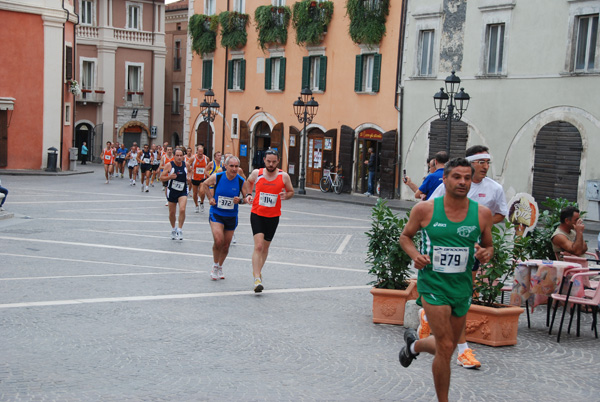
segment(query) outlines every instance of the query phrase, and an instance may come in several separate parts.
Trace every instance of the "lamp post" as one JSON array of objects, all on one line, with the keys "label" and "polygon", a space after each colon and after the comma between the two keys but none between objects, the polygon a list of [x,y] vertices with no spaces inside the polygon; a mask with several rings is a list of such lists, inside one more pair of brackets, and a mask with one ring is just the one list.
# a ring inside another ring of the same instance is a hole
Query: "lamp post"
[{"label": "lamp post", "polygon": [[446,150],[449,158],[450,156],[451,132],[452,121],[459,122],[463,114],[467,109],[469,103],[470,97],[461,87],[459,92],[458,89],[461,81],[459,77],[455,75],[455,71],[452,71],[450,76],[445,79],[446,92],[444,92],[444,88],[440,88],[440,91],[434,95],[434,104],[439,116],[442,121],[447,121],[447,143]]},{"label": "lamp post", "polygon": [[303,195],[306,194],[305,185],[305,178],[306,170],[305,172],[307,145],[307,135],[306,128],[307,124],[310,124],[317,113],[319,105],[312,95],[312,91],[308,88],[304,88],[301,92],[301,96],[293,103],[294,112],[299,122],[304,124],[302,139],[303,139],[303,148],[301,165],[301,169],[299,189],[298,193]]},{"label": "lamp post", "polygon": [[210,138],[210,122],[214,122],[216,116],[220,107],[219,103],[214,99],[214,93],[211,88],[205,91],[203,102],[200,103],[200,112],[203,116],[203,120],[207,123],[207,142]]}]

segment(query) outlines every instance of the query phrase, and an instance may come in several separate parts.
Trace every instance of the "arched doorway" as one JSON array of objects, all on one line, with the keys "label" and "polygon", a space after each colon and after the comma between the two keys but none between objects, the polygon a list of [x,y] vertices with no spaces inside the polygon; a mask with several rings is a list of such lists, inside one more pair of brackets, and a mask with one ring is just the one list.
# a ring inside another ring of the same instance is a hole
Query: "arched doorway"
[{"label": "arched doorway", "polygon": [[381,160],[381,154],[383,138],[383,133],[376,129],[372,128],[367,128],[358,133],[357,147],[356,166],[357,172],[356,176],[355,191],[359,193],[363,193],[367,191],[368,187],[368,165],[364,162],[369,160],[370,156],[369,151],[368,153],[369,148],[373,148],[376,158],[376,173],[375,192],[377,188],[376,184],[379,179],[379,175]]},{"label": "arched doorway", "polygon": [[253,156],[252,163],[253,169],[264,168],[264,160],[263,162],[264,152],[271,147],[271,130],[269,126],[266,122],[262,121],[255,126],[254,131]]},{"label": "arched doorway", "polygon": [[566,121],[554,121],[542,127],[537,136],[535,144],[535,155],[533,171],[533,183],[532,194],[539,205],[548,197],[553,198],[561,197],[573,202],[577,201],[577,192],[579,180],[582,145],[581,135],[576,127]]},{"label": "arched doorway", "polygon": [[93,161],[93,149],[91,145],[92,143],[92,138],[93,128],[90,124],[86,123],[81,123],[76,126],[75,135],[75,147],[79,149],[78,158],[81,162],[81,147],[84,141],[87,143],[88,153],[88,161]]},{"label": "arched doorway", "polygon": [[319,188],[319,183],[323,173],[324,164],[324,160],[325,136],[322,130],[314,128],[308,132],[308,137],[306,161],[306,187]]},{"label": "arched doorway", "polygon": [[196,131],[196,140],[195,149],[198,145],[202,145],[204,148],[204,154],[212,158],[213,152],[213,132],[212,128],[209,123],[202,121],[199,125]]}]

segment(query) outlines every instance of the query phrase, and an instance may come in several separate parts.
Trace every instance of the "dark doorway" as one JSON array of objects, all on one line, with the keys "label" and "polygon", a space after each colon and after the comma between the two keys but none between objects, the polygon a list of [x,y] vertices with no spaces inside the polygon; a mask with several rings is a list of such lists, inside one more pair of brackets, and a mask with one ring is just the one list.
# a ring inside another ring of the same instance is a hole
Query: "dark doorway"
[{"label": "dark doorway", "polygon": [[554,198],[561,197],[573,202],[577,202],[577,192],[579,180],[582,145],[581,135],[576,127],[566,121],[555,121],[542,127],[536,139],[535,146],[535,155],[533,171],[533,183],[532,194],[539,206],[547,197]]},{"label": "dark doorway", "polygon": [[92,140],[93,127],[86,123],[82,123],[77,126],[75,132],[75,147],[78,148],[78,160],[80,161],[82,160],[81,147],[84,141],[86,142],[88,150],[88,161],[93,161],[92,148],[91,144]]},{"label": "dark doorway", "polygon": [[300,172],[299,157],[301,140],[300,131],[296,128],[290,125],[289,131],[288,150],[289,148],[288,160],[288,164],[287,171],[290,177],[293,186],[297,188]]},{"label": "dark doorway", "polygon": [[261,122],[257,124],[254,130],[254,146],[253,159],[252,164],[254,169],[263,168],[264,164],[263,157],[264,159],[264,154],[271,146],[271,131],[269,125],[265,122]]},{"label": "dark doorway", "polygon": [[247,178],[249,174],[250,166],[250,140],[249,129],[248,125],[246,121],[241,120],[240,123],[239,151],[240,164]]},{"label": "dark doorway", "polygon": [[383,133],[375,129],[369,128],[358,133],[357,162],[357,176],[355,192],[362,193],[367,192],[368,186],[368,164],[364,162],[370,159],[369,148],[373,148],[376,158],[376,180],[374,186],[374,190],[377,195],[378,191],[378,187],[381,158],[381,153],[383,137]]},{"label": "dark doorway", "polygon": [[197,129],[196,136],[196,142],[195,146],[202,145],[204,148],[204,154],[208,155],[212,158],[213,152],[214,154],[213,147],[213,131],[211,125],[203,121],[200,124]]}]

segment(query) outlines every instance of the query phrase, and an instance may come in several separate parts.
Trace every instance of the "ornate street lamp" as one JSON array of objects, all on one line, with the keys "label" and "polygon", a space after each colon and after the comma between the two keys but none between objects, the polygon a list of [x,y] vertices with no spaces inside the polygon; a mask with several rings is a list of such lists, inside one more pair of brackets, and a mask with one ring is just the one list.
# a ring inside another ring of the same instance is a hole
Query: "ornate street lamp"
[{"label": "ornate street lamp", "polygon": [[434,95],[434,106],[441,120],[447,121],[447,145],[446,150],[449,157],[450,157],[451,132],[452,121],[457,122],[461,120],[463,114],[467,109],[469,103],[470,97],[462,88],[457,92],[461,81],[459,77],[455,75],[455,71],[452,71],[450,76],[445,79],[446,92],[444,92],[444,88],[440,88],[440,91]]},{"label": "ornate street lamp", "polygon": [[298,194],[306,194],[305,185],[305,172],[307,145],[307,137],[306,126],[312,122],[317,113],[319,105],[312,95],[312,91],[308,88],[304,88],[301,92],[301,96],[293,103],[294,113],[298,119],[299,123],[303,123],[304,125],[303,133],[302,137],[303,141],[303,148],[301,165],[300,184]]},{"label": "ornate street lamp", "polygon": [[200,104],[200,112],[204,120],[207,124],[207,141],[209,141],[210,135],[210,123],[214,121],[218,113],[220,106],[218,102],[214,98],[214,93],[212,89],[208,89],[204,95],[204,100]]}]

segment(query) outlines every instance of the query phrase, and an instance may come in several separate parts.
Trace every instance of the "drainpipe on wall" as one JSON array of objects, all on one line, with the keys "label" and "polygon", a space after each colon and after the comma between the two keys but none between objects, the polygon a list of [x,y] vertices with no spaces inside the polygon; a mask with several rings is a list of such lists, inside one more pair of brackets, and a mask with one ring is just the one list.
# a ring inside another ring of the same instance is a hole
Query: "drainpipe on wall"
[{"label": "drainpipe on wall", "polygon": [[[75,77],[77,62],[77,56],[76,47],[77,43],[76,38],[76,28],[80,22],[80,17],[78,13],[74,13],[77,17],[77,21],[73,27],[73,49],[72,53],[73,61],[72,66],[73,77]],[[75,124],[76,104],[76,99],[74,95],[74,101],[71,110],[72,110],[73,118],[71,123],[73,128],[72,143],[73,141],[72,147],[76,147],[76,134],[75,130],[76,130]],[[74,7],[77,12],[77,9],[78,2],[74,2]],[[65,1],[63,0],[63,5]]]},{"label": "drainpipe on wall", "polygon": [[[64,82],[62,86],[61,97],[61,110],[60,133],[59,160],[61,172],[63,170],[62,153],[63,155],[64,128],[64,105],[65,101],[64,92]],[[66,40],[65,36],[66,24],[69,20],[70,14],[69,10],[65,8],[64,4],[65,0],[62,0],[62,9],[67,12],[66,20],[63,24],[62,41],[62,61],[61,80],[64,80],[65,62],[65,46]]]},{"label": "drainpipe on wall", "polygon": [[396,167],[396,187],[398,198],[400,198],[400,185],[403,176],[401,175],[402,161],[403,115],[403,96],[404,94],[403,87],[401,86],[404,42],[406,24],[407,4],[409,0],[404,0],[402,4],[398,44],[397,67],[396,79],[397,87],[396,93],[394,95],[394,108],[399,112],[398,125],[398,151]]},{"label": "drainpipe on wall", "polygon": [[[222,146],[221,148],[222,154],[225,154],[225,150],[224,148],[225,142],[226,120],[225,122],[226,114],[227,96],[228,64],[227,65],[228,59],[228,47],[226,47],[225,50],[224,76],[225,77],[224,82],[224,89],[223,104],[222,115],[223,119],[222,130]],[[230,0],[227,0],[227,10],[225,11],[230,11]],[[235,150],[231,150],[232,155],[235,155]]]},{"label": "drainpipe on wall", "polygon": [[[148,134],[148,144],[150,144],[154,141],[151,137],[152,127],[154,119],[154,116],[156,112],[152,106],[154,98],[154,72],[155,66],[154,62],[155,58],[155,50],[152,51],[151,72],[151,79],[152,81],[150,89],[150,101],[152,113],[152,116],[148,116],[150,117],[150,131]],[[155,0],[153,0],[152,7],[153,12],[152,21],[152,45],[155,46],[155,33],[156,29],[155,24],[156,20],[155,9]],[[163,143],[164,141],[164,123],[163,125]]]}]

